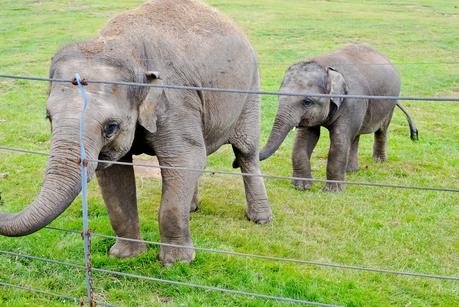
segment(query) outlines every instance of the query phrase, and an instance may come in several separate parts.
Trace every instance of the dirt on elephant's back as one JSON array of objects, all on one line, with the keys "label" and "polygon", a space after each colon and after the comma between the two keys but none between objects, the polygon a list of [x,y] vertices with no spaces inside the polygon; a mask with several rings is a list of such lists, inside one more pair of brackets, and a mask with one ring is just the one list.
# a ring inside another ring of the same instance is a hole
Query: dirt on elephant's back
[{"label": "dirt on elephant's back", "polygon": [[140,156],[135,156],[133,159],[134,164],[142,165],[146,165],[144,166],[134,166],[135,175],[138,177],[145,178],[152,178],[161,179],[161,172],[160,168],[154,166],[159,166],[159,164],[157,158],[146,155],[138,155]]}]

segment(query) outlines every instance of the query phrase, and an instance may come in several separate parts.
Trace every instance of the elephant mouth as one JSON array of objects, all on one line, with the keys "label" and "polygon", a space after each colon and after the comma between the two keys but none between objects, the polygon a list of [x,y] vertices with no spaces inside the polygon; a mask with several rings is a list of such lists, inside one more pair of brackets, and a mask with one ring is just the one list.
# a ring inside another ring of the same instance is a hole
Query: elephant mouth
[{"label": "elephant mouth", "polygon": [[[98,155],[98,160],[108,161],[112,161],[114,160],[109,153],[105,152],[100,152],[99,157]],[[102,170],[107,168],[112,165],[112,163],[106,162],[102,162],[98,163],[96,170]]]},{"label": "elephant mouth", "polygon": [[309,123],[309,121],[304,119],[299,123],[299,124],[294,127],[297,128],[306,128],[310,126]]}]

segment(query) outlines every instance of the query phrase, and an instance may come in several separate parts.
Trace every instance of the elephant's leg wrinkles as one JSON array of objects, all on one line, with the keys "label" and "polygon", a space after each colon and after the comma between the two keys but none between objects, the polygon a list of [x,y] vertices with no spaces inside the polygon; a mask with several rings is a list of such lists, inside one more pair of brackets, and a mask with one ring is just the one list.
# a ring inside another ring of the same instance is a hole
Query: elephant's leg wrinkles
[{"label": "elephant's leg wrinkles", "polygon": [[[248,101],[242,114],[238,122],[235,134],[230,140],[236,157],[236,162],[240,167],[242,173],[261,175],[259,160],[259,152],[258,148],[260,127],[259,100],[258,96],[250,96]],[[272,218],[272,212],[268,200],[263,178],[258,176],[243,176],[247,205],[245,214],[248,219],[257,223],[262,224],[268,223]]]},{"label": "elephant's leg wrinkles", "polygon": [[[200,173],[194,171],[190,171],[175,169],[162,169],[162,176],[163,180],[162,195],[159,216],[159,221],[161,242],[164,243],[186,246],[188,248],[161,246],[159,257],[162,264],[168,266],[173,264],[178,261],[189,263],[195,258],[189,225],[189,217],[193,199],[196,194],[198,181]],[[176,153],[175,157],[158,155],[158,159],[161,165],[180,167],[187,167],[197,169],[204,169],[206,161],[205,146],[190,149],[186,152]]]},{"label": "elephant's leg wrinkles", "polygon": [[350,150],[348,161],[347,165],[346,172],[354,172],[358,171],[358,149],[360,136],[358,134],[354,140],[351,145]]},{"label": "elephant's leg wrinkles", "polygon": [[[141,239],[137,206],[136,192],[134,171],[132,166],[122,165],[113,165],[107,168],[97,171],[97,177],[108,212],[112,227],[118,237],[123,237],[135,239]],[[121,258],[135,256],[146,250],[146,244],[117,239],[116,243],[110,249],[109,254]],[[122,162],[132,162],[132,156],[122,158]]]},{"label": "elephant's leg wrinkles", "polygon": [[[257,223],[262,224],[268,223],[272,218],[272,212],[267,198],[267,194],[265,188],[262,177],[254,176],[243,176],[247,205],[245,214],[248,219]],[[261,175],[260,167],[259,166],[258,151],[247,155],[241,152],[233,146],[237,161],[241,168],[241,172],[250,174]]]},{"label": "elephant's leg wrinkles", "polygon": [[[351,144],[351,140],[349,136],[353,135],[347,131],[339,131],[339,129],[334,129],[330,131],[330,148],[328,156],[327,167],[327,180],[343,181],[345,177],[345,174],[349,157],[350,150]],[[337,183],[327,182],[323,189],[325,191],[337,192],[341,191],[345,188],[342,183]]]},{"label": "elephant's leg wrinkles", "polygon": [[[297,129],[296,140],[293,148],[292,155],[293,177],[308,178],[312,178],[311,172],[310,159],[313,151],[319,139],[320,135],[320,126],[316,126],[318,127],[302,128]],[[311,185],[310,181],[292,179],[292,183],[294,187],[300,190],[304,190],[308,189]]]},{"label": "elephant's leg wrinkles", "polygon": [[386,152],[387,140],[387,131],[385,130],[379,130],[374,133],[373,158],[376,162],[383,162],[387,160]]}]

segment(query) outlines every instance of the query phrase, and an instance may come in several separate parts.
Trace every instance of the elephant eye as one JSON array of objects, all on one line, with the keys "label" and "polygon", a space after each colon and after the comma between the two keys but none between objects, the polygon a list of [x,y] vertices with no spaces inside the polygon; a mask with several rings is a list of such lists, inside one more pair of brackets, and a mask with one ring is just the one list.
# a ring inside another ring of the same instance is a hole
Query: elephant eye
[{"label": "elephant eye", "polygon": [[311,106],[314,102],[310,99],[309,98],[305,98],[303,101],[303,105],[307,107]]},{"label": "elephant eye", "polygon": [[116,122],[109,122],[109,123],[105,125],[104,130],[104,136],[107,138],[109,138],[116,134],[119,130],[119,124]]}]

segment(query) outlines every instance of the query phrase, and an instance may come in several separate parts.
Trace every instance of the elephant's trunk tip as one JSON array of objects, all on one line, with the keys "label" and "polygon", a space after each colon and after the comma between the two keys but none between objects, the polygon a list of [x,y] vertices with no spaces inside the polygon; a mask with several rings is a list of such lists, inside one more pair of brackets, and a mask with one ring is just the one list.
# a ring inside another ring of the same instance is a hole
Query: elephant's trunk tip
[{"label": "elephant's trunk tip", "polygon": [[259,160],[261,161],[265,160],[271,156],[271,155],[268,151],[264,150],[260,152],[259,156]]}]

